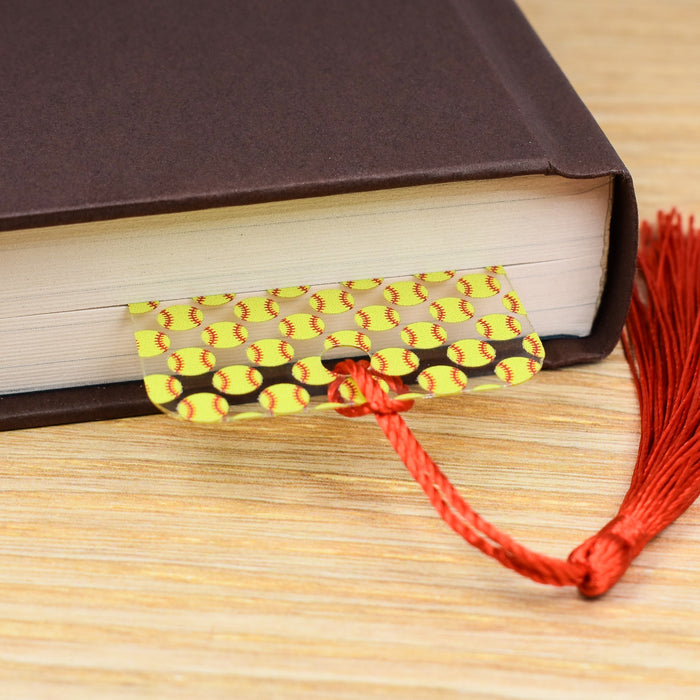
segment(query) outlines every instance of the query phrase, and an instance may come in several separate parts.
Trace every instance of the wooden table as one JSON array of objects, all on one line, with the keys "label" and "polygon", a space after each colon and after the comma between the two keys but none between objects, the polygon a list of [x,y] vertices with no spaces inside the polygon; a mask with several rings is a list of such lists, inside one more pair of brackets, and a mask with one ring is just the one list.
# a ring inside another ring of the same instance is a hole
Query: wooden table
[{"label": "wooden table", "polygon": [[[0,696],[4,698],[453,698],[700,697],[700,507],[694,507],[650,545],[615,589],[597,601],[583,600],[574,590],[549,589],[519,578],[468,547],[439,520],[371,420],[316,416],[312,419],[278,419],[231,430],[196,429],[159,416],[0,434]],[[427,449],[480,512],[525,543],[561,557],[613,516],[631,475],[638,439],[637,403],[626,364],[619,349],[605,362],[549,374],[499,395],[419,402],[406,418]],[[642,217],[673,206],[700,213],[700,3],[690,0],[521,0],[522,7],[634,173]]]}]

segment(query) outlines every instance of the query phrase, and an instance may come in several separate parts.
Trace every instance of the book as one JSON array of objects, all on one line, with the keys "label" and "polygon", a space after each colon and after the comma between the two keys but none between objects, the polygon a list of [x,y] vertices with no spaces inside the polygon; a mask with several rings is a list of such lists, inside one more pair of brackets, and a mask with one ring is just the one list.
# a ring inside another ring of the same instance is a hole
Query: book
[{"label": "book", "polygon": [[126,305],[131,302],[349,280],[503,264],[545,343],[549,368],[598,359],[613,349],[624,322],[634,273],[637,220],[632,180],[620,159],[521,13],[511,0],[430,0],[370,2],[134,2],[109,4],[15,3],[0,30],[5,59],[0,70],[6,96],[1,106],[0,177],[0,425],[3,429],[153,412],[143,390]]}]

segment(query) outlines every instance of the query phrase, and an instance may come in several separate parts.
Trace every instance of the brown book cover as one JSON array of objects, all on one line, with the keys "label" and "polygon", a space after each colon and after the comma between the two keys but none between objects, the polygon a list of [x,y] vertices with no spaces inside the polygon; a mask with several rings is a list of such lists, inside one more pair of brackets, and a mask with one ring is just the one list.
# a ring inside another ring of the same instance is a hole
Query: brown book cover
[{"label": "brown book cover", "polygon": [[[607,282],[591,336],[547,340],[548,367],[599,359],[614,347],[624,322],[634,272],[637,220],[632,181],[612,147],[521,13],[511,0],[383,0],[274,0],[124,1],[116,3],[11,1],[5,5],[0,31],[0,83],[4,94],[0,104],[0,230],[21,230],[32,227],[448,181],[543,173],[577,178],[615,175]],[[0,397],[0,427],[7,428],[138,414],[150,410],[136,383],[46,392]]]}]

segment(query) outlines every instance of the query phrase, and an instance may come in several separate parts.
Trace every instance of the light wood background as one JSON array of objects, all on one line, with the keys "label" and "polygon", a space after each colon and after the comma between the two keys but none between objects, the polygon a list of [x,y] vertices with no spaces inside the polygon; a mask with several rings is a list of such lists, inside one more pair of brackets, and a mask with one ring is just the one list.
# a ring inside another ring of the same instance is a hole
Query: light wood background
[{"label": "light wood background", "polygon": [[[700,507],[694,507],[649,546],[616,588],[598,601],[582,600],[574,590],[547,588],[519,578],[468,547],[438,519],[371,419],[316,418],[268,420],[230,430],[196,429],[161,416],[0,434],[0,696],[4,698],[481,698],[700,698]],[[601,364],[543,374],[530,383],[498,395],[419,402],[406,418],[427,449],[462,489],[475,508],[527,544],[562,557],[612,516],[629,480],[638,440],[637,404],[625,362],[619,350]],[[700,211],[700,4],[694,0],[521,0],[523,8],[632,170],[644,218],[675,204],[685,212]]]}]

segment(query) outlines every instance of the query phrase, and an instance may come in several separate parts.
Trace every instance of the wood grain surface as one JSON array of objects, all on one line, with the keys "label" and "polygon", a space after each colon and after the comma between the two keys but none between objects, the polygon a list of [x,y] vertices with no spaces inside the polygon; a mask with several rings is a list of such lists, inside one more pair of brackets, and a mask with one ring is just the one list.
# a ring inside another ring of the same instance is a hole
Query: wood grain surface
[{"label": "wood grain surface", "polygon": [[[700,507],[695,506],[648,546],[619,584],[601,600],[585,601],[574,590],[549,588],[524,580],[468,547],[441,523],[372,420],[323,416],[273,419],[227,429],[195,428],[159,416],[0,434],[0,698],[339,698],[700,698]],[[531,547],[562,557],[612,517],[631,477],[638,439],[637,402],[620,349],[600,364],[541,374],[528,384],[496,394],[419,402],[406,418],[426,448],[481,513]],[[642,216],[673,206],[700,213],[700,4],[694,0],[521,0],[522,7],[633,172]]]}]

